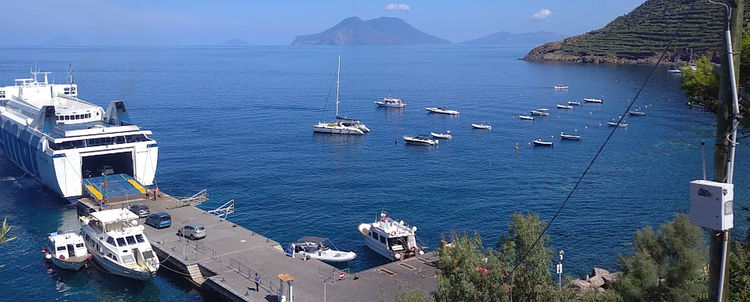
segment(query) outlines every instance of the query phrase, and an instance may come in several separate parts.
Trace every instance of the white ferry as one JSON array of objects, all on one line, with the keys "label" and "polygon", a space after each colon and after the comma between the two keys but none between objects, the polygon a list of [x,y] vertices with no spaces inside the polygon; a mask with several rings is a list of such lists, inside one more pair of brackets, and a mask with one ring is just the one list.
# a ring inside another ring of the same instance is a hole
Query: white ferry
[{"label": "white ferry", "polygon": [[154,252],[150,243],[143,232],[144,226],[137,223],[138,216],[126,209],[111,209],[92,213],[82,220],[82,231],[87,249],[99,266],[109,273],[137,280],[148,280],[155,274],[159,267],[159,261]]},{"label": "white ferry", "polygon": [[374,251],[392,261],[404,259],[424,254],[423,248],[417,244],[415,234],[417,227],[407,225],[402,221],[396,221],[386,216],[384,210],[380,215],[380,220],[372,223],[363,223],[359,224],[358,229],[365,240],[367,246]]},{"label": "white ferry", "polygon": [[15,79],[15,86],[0,86],[0,143],[7,157],[25,172],[35,177],[47,187],[66,198],[93,195],[99,199],[108,197],[89,178],[110,174],[120,174],[121,177],[109,177],[123,181],[137,192],[145,192],[142,186],[153,184],[157,164],[158,144],[147,136],[153,134],[131,123],[123,101],[112,101],[106,111],[101,107],[78,98],[78,87],[69,75],[67,84],[53,84],[48,81],[49,72],[34,71],[31,78]]}]

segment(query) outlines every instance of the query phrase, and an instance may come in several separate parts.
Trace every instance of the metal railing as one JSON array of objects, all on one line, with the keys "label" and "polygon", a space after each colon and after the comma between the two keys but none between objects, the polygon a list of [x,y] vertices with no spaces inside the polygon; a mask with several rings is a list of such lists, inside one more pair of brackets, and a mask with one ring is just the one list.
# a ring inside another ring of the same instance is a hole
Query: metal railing
[{"label": "metal railing", "polygon": [[176,208],[188,206],[196,206],[204,202],[209,200],[207,189],[204,189],[188,197],[178,197],[174,200],[170,200],[169,208]]},{"label": "metal railing", "polygon": [[276,286],[271,280],[275,280],[276,279],[266,278],[269,276],[264,276],[244,264],[233,258],[229,259],[228,267],[233,270],[241,276],[249,280],[251,285],[255,285],[255,277],[256,275],[260,277],[259,284],[259,289],[262,289],[268,293],[268,294],[277,296],[280,295],[280,286]]}]

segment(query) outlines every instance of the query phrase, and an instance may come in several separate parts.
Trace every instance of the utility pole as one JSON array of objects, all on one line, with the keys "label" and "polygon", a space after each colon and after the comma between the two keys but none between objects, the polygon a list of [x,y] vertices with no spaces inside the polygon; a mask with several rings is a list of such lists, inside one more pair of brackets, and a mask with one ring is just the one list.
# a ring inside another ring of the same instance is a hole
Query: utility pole
[{"label": "utility pole", "polygon": [[[729,14],[727,28],[729,32],[725,34],[724,43],[727,47],[725,55],[721,56],[720,90],[716,114],[717,118],[716,139],[714,154],[714,181],[732,183],[733,151],[729,137],[733,134],[733,125],[737,117],[734,112],[734,101],[736,97],[736,89],[738,76],[732,73],[739,70],[740,63],[739,52],[742,39],[744,0],[728,0],[721,3],[726,5]],[[709,301],[726,301],[728,268],[726,269],[728,257],[721,257],[726,255],[726,244],[729,240],[729,231],[711,230],[710,240],[709,289]],[[730,61],[733,61],[734,68],[730,68]],[[731,40],[731,51],[729,48]]]}]

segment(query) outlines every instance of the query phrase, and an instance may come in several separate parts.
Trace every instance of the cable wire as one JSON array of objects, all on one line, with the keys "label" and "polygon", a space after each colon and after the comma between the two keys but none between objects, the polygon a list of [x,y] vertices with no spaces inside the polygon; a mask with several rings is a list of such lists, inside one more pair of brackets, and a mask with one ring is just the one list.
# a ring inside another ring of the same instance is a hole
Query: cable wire
[{"label": "cable wire", "polygon": [[[680,22],[678,28],[673,34],[670,40],[662,52],[659,58],[640,87],[635,96],[617,122],[617,124],[609,134],[583,172],[563,201],[560,206],[530,247],[523,255],[518,263],[514,266],[509,275],[513,275],[520,265],[525,263],[529,254],[539,242],[544,235],[548,230],[550,226],[557,218],[573,194],[580,185],[582,181],[602,152],[604,148],[622,123],[626,115],[631,109],[660,64],[668,51],[680,32],[687,18],[691,13],[694,6],[698,1],[694,1],[690,6]],[[511,287],[513,283],[511,280]]]}]

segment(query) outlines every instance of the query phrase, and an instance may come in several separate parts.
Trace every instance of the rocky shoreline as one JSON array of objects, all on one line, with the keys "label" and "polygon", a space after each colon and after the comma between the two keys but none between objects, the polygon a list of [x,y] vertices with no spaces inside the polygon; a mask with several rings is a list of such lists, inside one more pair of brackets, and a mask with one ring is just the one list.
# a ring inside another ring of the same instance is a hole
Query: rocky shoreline
[{"label": "rocky shoreline", "polygon": [[[526,61],[548,63],[582,63],[605,64],[655,64],[658,60],[661,53],[643,54],[637,58],[620,57],[612,55],[605,55],[575,54],[562,50],[563,46],[568,42],[568,39],[560,41],[547,43],[533,49],[525,56],[521,59]],[[690,56],[683,53],[668,52],[661,64],[681,64],[690,62]],[[714,51],[695,52],[692,57],[694,61],[704,55],[714,62],[719,62],[719,52]]]}]

